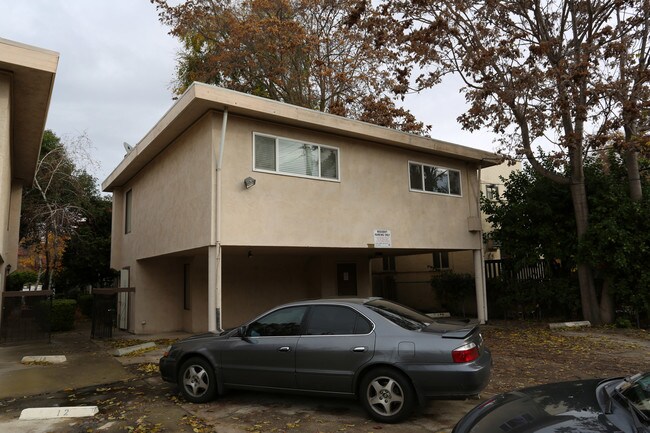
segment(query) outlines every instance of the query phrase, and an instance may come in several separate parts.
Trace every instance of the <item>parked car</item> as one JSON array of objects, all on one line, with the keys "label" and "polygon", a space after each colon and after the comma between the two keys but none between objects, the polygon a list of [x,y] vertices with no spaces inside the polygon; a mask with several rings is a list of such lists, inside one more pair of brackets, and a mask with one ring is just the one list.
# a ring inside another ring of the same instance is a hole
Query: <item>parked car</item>
[{"label": "parked car", "polygon": [[391,423],[402,420],[418,402],[430,397],[457,397],[477,395],[488,383],[492,364],[490,352],[485,346],[477,323],[466,321],[436,320],[404,306],[379,298],[349,298],[345,299],[326,299],[291,303],[277,307],[240,327],[217,334],[210,333],[191,337],[173,344],[159,362],[161,375],[165,381],[177,383],[184,398],[191,402],[204,403],[230,388],[292,392],[319,395],[356,397],[374,420]]},{"label": "parked car", "polygon": [[453,433],[489,433],[500,432],[521,433],[544,432],[605,432],[650,433],[650,372],[625,378],[595,379],[541,385],[495,396],[479,405],[462,418],[454,428]]}]

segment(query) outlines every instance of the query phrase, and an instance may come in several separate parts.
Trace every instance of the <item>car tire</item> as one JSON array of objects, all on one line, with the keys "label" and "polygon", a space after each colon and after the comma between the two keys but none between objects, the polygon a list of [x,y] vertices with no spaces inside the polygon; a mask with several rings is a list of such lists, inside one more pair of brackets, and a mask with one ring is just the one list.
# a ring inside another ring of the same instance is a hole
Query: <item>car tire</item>
[{"label": "car tire", "polygon": [[179,370],[178,383],[182,396],[188,401],[194,403],[204,403],[214,399],[216,392],[216,382],[214,370],[209,362],[203,358],[193,357],[184,362]]},{"label": "car tire", "polygon": [[407,417],[412,411],[415,400],[415,393],[412,384],[406,376],[397,370],[388,368],[377,368],[372,370],[363,377],[360,385],[359,396],[362,406],[374,420],[385,423],[395,423],[400,421]]}]

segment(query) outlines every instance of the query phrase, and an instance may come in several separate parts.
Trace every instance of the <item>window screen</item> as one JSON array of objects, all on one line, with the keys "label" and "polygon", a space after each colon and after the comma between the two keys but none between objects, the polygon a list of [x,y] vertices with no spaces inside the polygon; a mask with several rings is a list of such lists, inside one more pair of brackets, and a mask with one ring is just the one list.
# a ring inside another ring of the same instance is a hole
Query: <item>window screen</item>
[{"label": "window screen", "polygon": [[339,152],[337,148],[259,134],[254,134],[254,169],[309,177],[335,180],[339,180]]}]

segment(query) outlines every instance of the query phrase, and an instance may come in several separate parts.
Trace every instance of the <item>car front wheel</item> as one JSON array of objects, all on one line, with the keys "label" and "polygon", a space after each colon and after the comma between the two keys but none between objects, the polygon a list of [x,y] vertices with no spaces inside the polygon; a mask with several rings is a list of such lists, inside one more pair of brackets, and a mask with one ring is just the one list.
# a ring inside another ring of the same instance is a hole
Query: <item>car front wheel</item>
[{"label": "car front wheel", "polygon": [[196,357],[188,360],[182,364],[178,380],[181,393],[185,399],[193,403],[204,403],[213,399],[215,395],[216,386],[215,379],[215,375],[212,367],[205,359]]},{"label": "car front wheel", "polygon": [[365,375],[361,383],[360,394],[361,403],[372,418],[380,422],[389,423],[399,422],[409,415],[413,408],[415,396],[413,388],[407,377],[398,371],[387,368],[377,368]]}]

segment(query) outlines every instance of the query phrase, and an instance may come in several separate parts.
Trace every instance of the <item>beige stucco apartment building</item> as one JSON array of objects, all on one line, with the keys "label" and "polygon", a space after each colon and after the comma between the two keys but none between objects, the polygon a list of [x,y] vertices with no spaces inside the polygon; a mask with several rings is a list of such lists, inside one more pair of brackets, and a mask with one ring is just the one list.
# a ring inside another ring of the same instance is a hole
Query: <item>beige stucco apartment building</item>
[{"label": "beige stucco apartment building", "polygon": [[5,291],[6,277],[10,270],[17,270],[21,200],[23,187],[30,186],[33,181],[48,111],[59,57],[57,53],[0,38],[0,295]]},{"label": "beige stucco apartment building", "polygon": [[193,332],[232,327],[279,303],[298,299],[344,295],[373,296],[371,260],[384,255],[398,256],[443,251],[471,251],[475,267],[479,318],[485,320],[481,227],[478,204],[480,168],[495,165],[495,154],[409,134],[195,82],[103,182],[103,190],[113,193],[112,266],[122,272],[122,285],[136,289],[122,298],[129,303],[121,323],[131,332],[144,333],[177,330]]},{"label": "beige stucco apartment building", "polygon": [[[379,288],[382,295],[393,297],[398,301],[406,304],[417,305],[425,311],[448,313],[440,303],[436,292],[433,288],[431,282],[433,277],[442,273],[449,272],[456,274],[474,274],[476,270],[474,264],[474,252],[470,250],[454,251],[437,250],[432,253],[396,256],[386,256],[372,260],[371,264],[375,289]],[[481,193],[488,199],[495,199],[504,192],[504,183],[502,179],[507,179],[512,172],[521,170],[521,162],[516,162],[513,166],[505,163],[481,169],[479,178]],[[484,260],[501,260],[501,252],[498,246],[493,241],[483,242],[482,251]],[[476,303],[470,300],[463,300],[467,314],[473,315],[477,314]],[[486,220],[487,216],[481,212],[481,229],[484,234],[492,230],[491,224]]]}]

